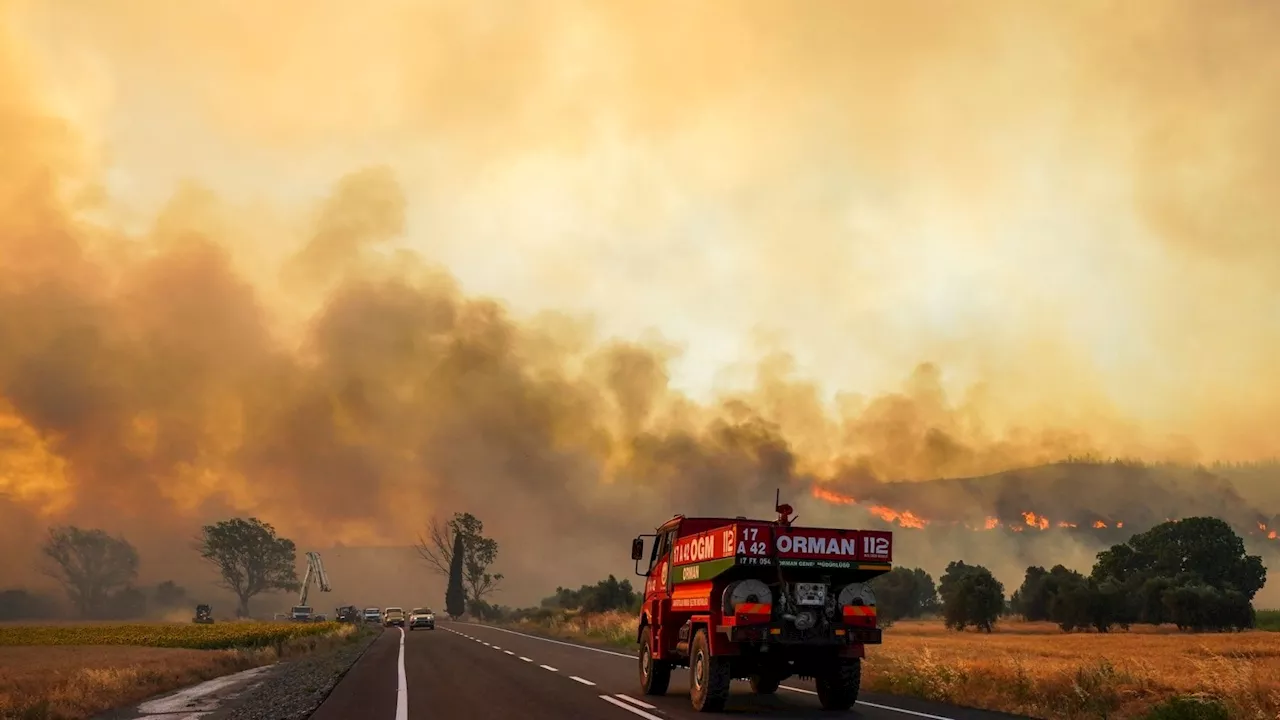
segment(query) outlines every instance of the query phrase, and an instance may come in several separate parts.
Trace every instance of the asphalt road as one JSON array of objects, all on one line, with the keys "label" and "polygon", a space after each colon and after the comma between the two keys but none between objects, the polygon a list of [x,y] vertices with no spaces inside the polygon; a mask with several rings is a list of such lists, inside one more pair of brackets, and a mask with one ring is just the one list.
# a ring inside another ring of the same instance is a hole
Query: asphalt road
[{"label": "asphalt road", "polygon": [[[704,718],[712,716],[694,712],[689,701],[687,669],[674,670],[669,692],[663,697],[645,697],[639,691],[637,665],[634,654],[554,641],[478,624],[439,622],[436,631],[386,629],[346,675],[310,720],[487,720],[598,719],[609,720]],[[793,718],[832,718],[834,714],[821,710],[811,684],[792,679],[773,696],[755,696],[743,682],[736,682],[725,714],[785,720]],[[843,716],[875,720],[1003,720],[1014,716],[864,692],[856,708]]]}]

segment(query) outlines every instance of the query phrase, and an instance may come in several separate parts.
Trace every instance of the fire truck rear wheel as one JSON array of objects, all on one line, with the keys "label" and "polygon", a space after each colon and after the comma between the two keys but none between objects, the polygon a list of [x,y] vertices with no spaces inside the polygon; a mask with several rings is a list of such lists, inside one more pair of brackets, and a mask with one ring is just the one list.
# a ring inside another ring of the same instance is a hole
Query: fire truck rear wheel
[{"label": "fire truck rear wheel", "polygon": [[690,692],[693,708],[699,712],[722,712],[730,693],[731,678],[731,668],[728,657],[720,656],[712,656],[709,639],[706,628],[700,628],[695,634],[691,645],[689,662],[690,672]]},{"label": "fire truck rear wheel", "polygon": [[850,709],[857,700],[860,691],[861,669],[861,659],[845,659],[814,679],[820,704],[824,710],[844,711]]},{"label": "fire truck rear wheel", "polygon": [[646,626],[643,634],[639,656],[639,665],[641,686],[643,694],[658,696],[665,694],[669,685],[672,666],[669,661],[654,660],[652,656],[652,626]]},{"label": "fire truck rear wheel", "polygon": [[763,695],[772,694],[778,690],[781,680],[777,675],[765,672],[752,675],[750,679],[750,685],[752,692]]}]

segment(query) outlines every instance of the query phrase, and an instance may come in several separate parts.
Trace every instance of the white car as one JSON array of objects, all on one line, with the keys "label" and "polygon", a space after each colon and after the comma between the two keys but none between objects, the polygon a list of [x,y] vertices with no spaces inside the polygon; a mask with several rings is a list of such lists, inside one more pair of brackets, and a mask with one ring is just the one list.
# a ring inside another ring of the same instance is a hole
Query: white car
[{"label": "white car", "polygon": [[380,609],[375,607],[363,609],[362,617],[364,622],[377,623],[381,624],[382,620],[382,614]]},{"label": "white car", "polygon": [[429,608],[414,608],[409,616],[408,629],[412,630],[418,627],[424,627],[431,630],[435,630],[435,616],[433,611]]}]

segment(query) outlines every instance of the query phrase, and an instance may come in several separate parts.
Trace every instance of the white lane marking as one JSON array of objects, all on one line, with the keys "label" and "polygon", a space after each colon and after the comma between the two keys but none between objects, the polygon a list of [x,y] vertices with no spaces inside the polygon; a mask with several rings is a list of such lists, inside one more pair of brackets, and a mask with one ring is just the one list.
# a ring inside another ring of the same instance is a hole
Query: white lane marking
[{"label": "white lane marking", "polygon": [[491,646],[495,649],[503,649],[499,646],[495,645]]},{"label": "white lane marking", "polygon": [[[543,642],[565,646],[628,659],[635,660],[637,656],[547,638],[488,625],[481,625],[473,623],[467,623],[488,629],[525,637]],[[956,720],[955,718],[927,713],[866,701],[858,700],[857,704],[879,709],[932,720]],[[810,695],[816,695],[815,691],[784,685],[779,688]]]},{"label": "white lane marking", "polygon": [[554,672],[558,672],[558,669],[550,666],[549,665],[541,664],[540,667],[549,671]]},{"label": "white lane marking", "polygon": [[488,647],[494,647],[494,646],[487,642],[483,642],[484,645]]},{"label": "white lane marking", "polygon": [[524,656],[520,656],[520,660],[527,662],[532,662],[532,659]]},{"label": "white lane marking", "polygon": [[398,688],[396,714],[396,720],[408,720],[407,686],[405,664],[405,640],[406,636],[404,628],[400,628],[401,636],[399,646],[398,671]]},{"label": "white lane marking", "polygon": [[[932,714],[866,701],[858,700],[857,704],[875,708],[928,719],[929,720],[956,720],[953,718]],[[816,691],[784,685],[779,685],[780,689],[790,690],[789,691],[811,695],[817,695]]]},{"label": "white lane marking", "polygon": [[599,697],[607,702],[648,720],[663,720],[658,716],[654,715],[615,699],[607,695],[600,695]]},{"label": "white lane marking", "polygon": [[570,676],[570,680],[571,679],[582,684],[594,687],[595,683],[575,675],[576,676]]},{"label": "white lane marking", "polygon": [[657,708],[655,706],[641,701],[624,694],[619,693],[614,696],[620,699],[642,708],[651,710]]},{"label": "white lane marking", "polygon": [[624,658],[631,660],[636,660],[638,656],[635,654],[626,654],[567,642],[559,641],[493,626],[484,625],[480,625],[480,627],[497,631],[525,637],[549,643],[571,647]]},{"label": "white lane marking", "polygon": [[515,656],[515,654],[514,652],[509,650],[505,650],[504,653],[508,655]]}]

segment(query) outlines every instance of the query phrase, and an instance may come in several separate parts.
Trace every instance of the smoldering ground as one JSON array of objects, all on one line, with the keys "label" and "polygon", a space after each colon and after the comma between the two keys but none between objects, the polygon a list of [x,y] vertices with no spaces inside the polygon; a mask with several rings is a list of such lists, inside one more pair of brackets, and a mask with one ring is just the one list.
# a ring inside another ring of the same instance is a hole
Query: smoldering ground
[{"label": "smoldering ground", "polygon": [[[1249,460],[1274,456],[1277,273],[1280,68],[1272,47],[1277,7],[1249,1],[1126,10],[1107,3],[954,5],[844,3],[818,9],[755,1],[713,11],[672,4],[464,3],[82,4],[6,0],[0,63],[0,469],[4,585],[28,581],[43,526],[69,521],[125,532],[143,551],[145,576],[208,581],[187,545],[200,523],[234,514],[263,516],[306,547],[408,544],[430,515],[470,509],[500,541],[510,603],[626,568],[626,540],[674,512],[768,514],[775,487],[802,498],[815,480],[856,496],[878,481],[976,475],[1091,453],[1184,461]],[[996,512],[1140,514],[1160,484],[1103,474],[1094,506],[1064,483],[1031,483],[995,493],[872,487],[885,504],[977,518]],[[1027,536],[967,534],[966,559],[1017,569]],[[905,530],[902,563],[940,569],[961,540],[919,543]],[[407,571],[397,560],[335,572],[334,582],[362,584]],[[805,500],[806,517],[848,525],[868,521],[860,509]],[[1198,513],[1205,495],[1172,488],[1159,494],[1168,513]],[[1041,535],[1044,555],[1089,558],[1085,540]],[[1227,480],[1239,495],[1223,512],[1270,516],[1263,498]],[[735,382],[715,396],[710,365],[727,363]]]}]

